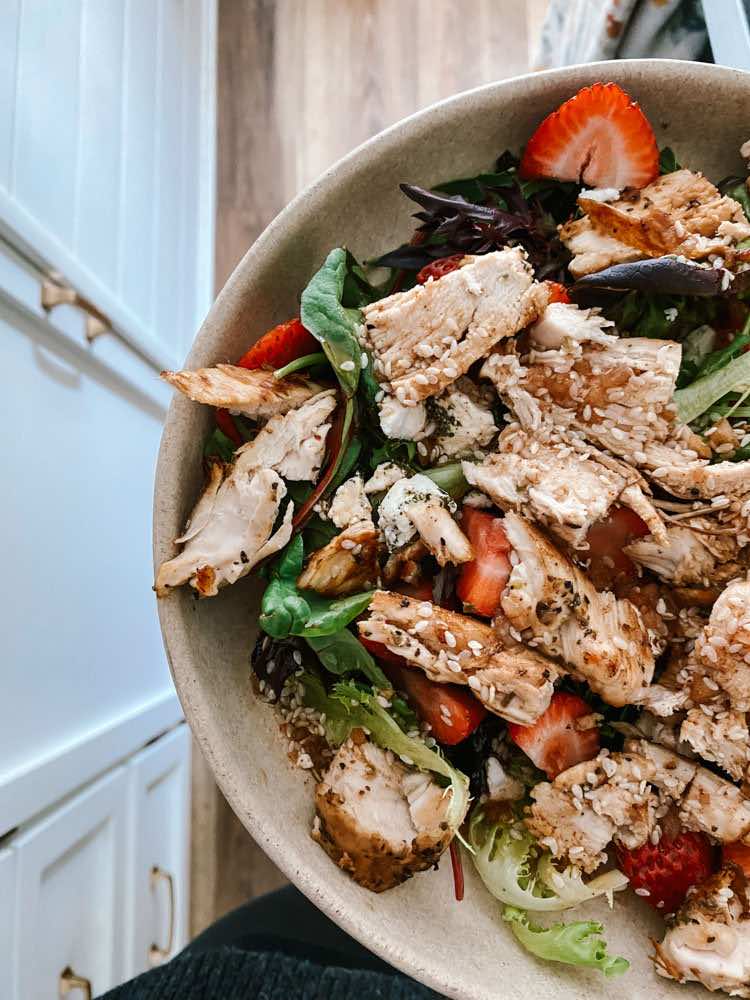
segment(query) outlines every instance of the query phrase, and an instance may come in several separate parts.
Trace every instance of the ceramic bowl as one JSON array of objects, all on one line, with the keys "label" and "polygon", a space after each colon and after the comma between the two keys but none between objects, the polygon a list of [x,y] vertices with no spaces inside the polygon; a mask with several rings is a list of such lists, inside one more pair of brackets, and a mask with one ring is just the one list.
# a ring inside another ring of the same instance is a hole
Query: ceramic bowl
[{"label": "ceramic bowl", "polygon": [[[167,654],[185,714],[221,788],[250,834],[296,886],[342,928],[392,965],[446,995],[463,1000],[540,997],[573,999],[609,997],[614,989],[631,997],[708,996],[699,986],[681,987],[656,977],[649,960],[649,936],[659,936],[661,922],[638,898],[619,898],[612,914],[602,905],[590,904],[579,912],[604,918],[611,952],[627,956],[633,965],[624,979],[612,983],[597,974],[539,962],[522,950],[500,918],[500,907],[483,888],[465,857],[466,895],[460,905],[454,901],[450,864],[446,856],[438,872],[425,873],[379,896],[360,888],[338,869],[309,837],[313,806],[313,780],[289,764],[273,710],[253,697],[248,659],[256,634],[260,585],[249,577],[211,599],[197,601],[186,587],[158,603]],[[585,65],[525,76],[463,93],[420,112],[373,138],[335,165],[279,215],[240,261],[198,333],[185,366],[192,368],[237,358],[261,332],[297,313],[299,294],[330,248],[344,243],[360,258],[370,257],[410,237],[412,205],[398,190],[401,180],[425,186],[488,169],[503,149],[518,150],[544,116],[586,84],[614,79],[641,103],[655,129],[659,145],[670,144],[682,163],[701,170],[714,180],[742,170],[738,149],[750,134],[750,74],[710,65],[658,60],[639,60]],[[156,473],[153,552],[157,564],[173,553],[172,539],[178,536],[200,488],[202,446],[212,421],[210,410],[176,395],[167,418]]]}]

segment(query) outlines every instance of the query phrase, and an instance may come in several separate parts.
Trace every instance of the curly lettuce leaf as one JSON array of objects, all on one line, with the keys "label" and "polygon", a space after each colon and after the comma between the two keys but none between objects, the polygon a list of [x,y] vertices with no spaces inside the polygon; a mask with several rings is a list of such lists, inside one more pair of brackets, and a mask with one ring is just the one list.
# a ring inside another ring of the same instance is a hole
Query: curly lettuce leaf
[{"label": "curly lettuce leaf", "polygon": [[331,692],[327,692],[320,679],[310,672],[305,672],[300,679],[305,689],[304,702],[325,717],[326,739],[333,745],[341,745],[354,728],[361,728],[367,731],[373,741],[383,748],[390,750],[408,764],[445,778],[452,791],[451,804],[446,818],[452,829],[457,830],[467,811],[469,799],[469,782],[467,777],[453,766],[435,750],[431,749],[421,738],[407,734],[388,710],[377,699],[377,695],[351,682],[340,682],[334,685]]},{"label": "curly lettuce leaf", "polygon": [[490,893],[503,903],[527,910],[542,911],[557,911],[567,909],[603,894],[611,893],[625,887],[628,881],[627,877],[617,870],[607,872],[585,883],[579,870],[571,866],[560,872],[554,865],[549,851],[543,850],[514,814],[508,815],[500,821],[487,819],[482,808],[476,808],[471,816],[468,834],[469,843],[474,850],[473,861],[479,875]]},{"label": "curly lettuce leaf", "polygon": [[604,927],[596,921],[577,921],[569,923],[556,923],[547,928],[531,923],[526,913],[514,906],[504,906],[503,919],[509,923],[516,938],[527,950],[541,959],[600,970],[607,978],[627,972],[630,964],[624,957],[607,955],[607,943],[602,936]]},{"label": "curly lettuce leaf", "polygon": [[750,390],[750,353],[745,353],[733,359],[717,370],[698,379],[687,387],[677,390],[674,395],[674,403],[676,404],[679,418],[683,423],[690,423],[709,410],[718,401],[728,394],[734,392],[742,394]]}]

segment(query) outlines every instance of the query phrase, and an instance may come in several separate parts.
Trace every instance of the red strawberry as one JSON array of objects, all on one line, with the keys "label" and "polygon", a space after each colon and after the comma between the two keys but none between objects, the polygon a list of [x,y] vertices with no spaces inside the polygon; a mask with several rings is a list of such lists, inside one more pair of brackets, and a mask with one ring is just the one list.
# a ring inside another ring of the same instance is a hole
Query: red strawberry
[{"label": "red strawberry", "polygon": [[249,369],[256,369],[264,367],[278,369],[301,357],[321,351],[320,344],[303,326],[299,319],[295,318],[268,331],[247,351],[237,363],[239,366]]},{"label": "red strawberry", "polygon": [[580,730],[576,728],[576,720],[592,713],[591,705],[575,694],[559,691],[554,694],[547,710],[530,726],[508,724],[508,730],[511,740],[525,752],[537,767],[545,771],[551,780],[569,767],[595,757],[601,747],[597,726]]},{"label": "red strawberry", "polygon": [[473,547],[475,558],[461,566],[456,585],[456,594],[467,610],[490,618],[500,610],[500,599],[511,571],[509,555],[511,548],[505,533],[503,519],[465,504],[462,514],[461,525]]},{"label": "red strawberry", "polygon": [[659,175],[659,154],[653,130],[639,106],[615,83],[597,83],[579,91],[543,121],[527,143],[519,169],[522,177],[550,177],[582,183],[589,187],[609,188],[644,187]]},{"label": "red strawberry", "polygon": [[432,681],[417,668],[412,667],[401,657],[391,652],[383,643],[359,637],[360,641],[370,653],[380,661],[385,673],[396,688],[404,692],[420,719],[431,724],[431,734],[443,745],[455,745],[468,738],[486,716],[488,711],[470,692],[468,688]]},{"label": "red strawberry", "polygon": [[742,869],[746,876],[750,877],[750,846],[740,841],[722,845],[722,860],[725,862],[732,862]]},{"label": "red strawberry", "polygon": [[446,274],[458,269],[465,256],[464,254],[457,254],[438,259],[426,265],[418,272],[416,280],[420,284],[425,284],[430,278],[437,280]]},{"label": "red strawberry", "polygon": [[549,303],[560,303],[569,304],[571,301],[566,287],[560,283],[548,280],[544,282],[549,291]]},{"label": "red strawberry", "polygon": [[665,830],[656,846],[648,842],[639,848],[630,851],[618,845],[617,854],[620,868],[627,875],[634,890],[645,890],[641,894],[647,903],[663,914],[674,913],[684,900],[690,887],[704,881],[715,871],[714,850],[709,840],[703,833],[679,830],[671,837]]}]

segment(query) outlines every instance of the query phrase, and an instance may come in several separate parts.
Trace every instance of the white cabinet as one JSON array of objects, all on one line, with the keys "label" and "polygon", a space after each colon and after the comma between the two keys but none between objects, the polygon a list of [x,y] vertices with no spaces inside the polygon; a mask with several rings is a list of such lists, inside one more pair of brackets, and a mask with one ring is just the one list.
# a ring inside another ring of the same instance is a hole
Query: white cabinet
[{"label": "white cabinet", "polygon": [[127,771],[120,766],[17,837],[12,846],[17,856],[17,959],[18,995],[25,1000],[48,1000],[57,996],[60,978],[66,968],[90,981],[94,996],[106,990],[122,979],[123,897],[123,878],[126,845]]},{"label": "white cabinet", "polygon": [[15,1000],[17,993],[14,982],[15,974],[15,917],[16,889],[16,855],[14,851],[0,849],[0,997],[10,1000]]},{"label": "white cabinet", "polygon": [[[10,838],[6,849],[0,850],[0,999],[5,1000],[55,1000],[63,974],[89,981],[94,996],[168,958],[185,946],[188,933],[190,735],[184,722]],[[70,997],[86,996],[84,988]]]},{"label": "white cabinet", "polygon": [[172,956],[185,945],[188,935],[189,785],[190,739],[187,725],[182,726],[136,755],[129,764],[128,773],[130,798],[131,864],[128,880],[127,976],[133,976]]},{"label": "white cabinet", "polygon": [[175,367],[182,358],[210,302],[213,219],[215,0],[66,0],[61,4],[42,0],[13,0],[5,5],[0,50],[0,226],[59,271],[111,318],[139,349],[164,367]]}]

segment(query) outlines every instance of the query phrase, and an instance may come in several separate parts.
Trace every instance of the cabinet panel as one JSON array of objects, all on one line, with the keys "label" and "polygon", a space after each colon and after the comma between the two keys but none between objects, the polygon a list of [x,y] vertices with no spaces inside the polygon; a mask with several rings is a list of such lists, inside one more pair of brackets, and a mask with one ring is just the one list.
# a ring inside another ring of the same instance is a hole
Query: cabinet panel
[{"label": "cabinet panel", "polygon": [[16,872],[16,855],[14,851],[0,849],[0,997],[15,1000],[17,993],[14,982],[16,953],[15,932]]},{"label": "cabinet panel", "polygon": [[57,995],[60,973],[67,967],[91,981],[93,994],[98,995],[122,979],[123,893],[127,797],[127,771],[119,767],[18,836],[14,844],[18,859],[18,993],[26,1000],[49,1000]]},{"label": "cabinet panel", "polygon": [[75,204],[79,115],[79,54],[81,23],[81,0],[68,0],[64,3],[51,4],[46,0],[24,0],[21,11],[15,120],[14,194],[40,223],[68,245],[72,242]]},{"label": "cabinet panel", "polygon": [[184,724],[135,756],[129,766],[129,778],[131,863],[129,867],[127,920],[128,964],[125,975],[133,976],[174,954],[184,946],[188,936],[189,846],[189,793],[190,743],[188,726]]},{"label": "cabinet panel", "polygon": [[114,287],[117,273],[117,243],[116,236],[120,211],[120,195],[122,116],[123,0],[84,0],[81,39],[81,68],[79,144],[74,245],[77,256],[110,287]]}]

